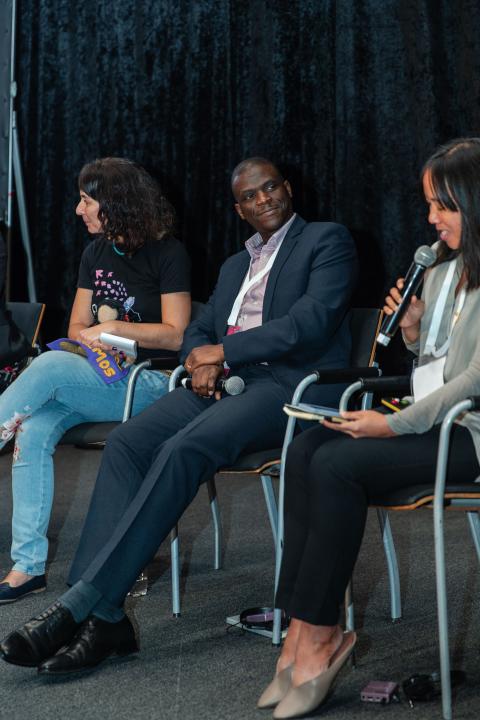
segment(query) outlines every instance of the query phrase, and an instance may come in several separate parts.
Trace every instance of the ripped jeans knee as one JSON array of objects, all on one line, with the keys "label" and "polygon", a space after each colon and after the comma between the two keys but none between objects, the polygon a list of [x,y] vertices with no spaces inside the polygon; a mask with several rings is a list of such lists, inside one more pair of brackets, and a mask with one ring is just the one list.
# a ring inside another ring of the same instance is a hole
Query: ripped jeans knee
[{"label": "ripped jeans knee", "polygon": [[7,442],[12,439],[22,424],[30,415],[26,407],[26,412],[22,413],[15,412],[12,418],[5,421],[0,426],[0,439],[3,444]]}]

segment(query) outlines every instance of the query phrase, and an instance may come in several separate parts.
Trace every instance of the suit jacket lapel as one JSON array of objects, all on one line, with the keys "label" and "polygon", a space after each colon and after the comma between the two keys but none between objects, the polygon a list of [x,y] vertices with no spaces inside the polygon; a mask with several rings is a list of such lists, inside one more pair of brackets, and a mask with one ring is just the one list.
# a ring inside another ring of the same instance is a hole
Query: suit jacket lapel
[{"label": "suit jacket lapel", "polygon": [[298,214],[286,235],[283,241],[268,278],[263,305],[262,320],[264,323],[268,319],[275,289],[279,274],[289,256],[296,244],[306,223]]}]

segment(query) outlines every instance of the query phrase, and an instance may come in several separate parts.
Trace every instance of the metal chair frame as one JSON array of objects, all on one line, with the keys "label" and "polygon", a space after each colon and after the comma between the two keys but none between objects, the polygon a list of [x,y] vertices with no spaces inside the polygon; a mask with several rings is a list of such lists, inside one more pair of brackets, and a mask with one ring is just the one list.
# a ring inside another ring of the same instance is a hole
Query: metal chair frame
[{"label": "metal chair frame", "polygon": [[[82,423],[73,427],[65,433],[59,444],[72,444],[84,447],[94,447],[103,448],[107,434],[120,422],[112,421],[96,422]],[[122,423],[130,419],[131,415],[135,390],[139,374],[145,369],[163,371],[176,368],[178,360],[174,357],[160,357],[150,358],[135,365],[129,375],[122,419]],[[204,304],[196,301],[192,301],[192,320],[200,314]]]},{"label": "metal chair frame", "polygon": [[[58,444],[63,445],[74,445],[81,448],[90,448],[103,449],[108,435],[120,422],[94,422],[82,423],[71,428],[66,432]],[[167,363],[167,358],[153,358],[144,361],[134,366],[129,375],[121,424],[127,422],[131,417],[135,390],[139,375],[144,369],[164,370]],[[146,595],[148,577],[145,569],[137,580],[137,585],[133,587],[131,593],[135,595]],[[172,587],[178,577],[178,569],[172,566]],[[142,586],[142,589],[138,591],[134,588]]]},{"label": "metal chair frame", "polygon": [[[255,474],[259,474],[266,504],[268,516],[273,537],[274,547],[277,543],[278,523],[278,511],[276,498],[272,483],[272,476],[276,475],[276,470],[279,466],[279,460],[275,459],[266,463],[264,468],[257,469]],[[214,561],[213,566],[216,571],[222,568],[222,561],[223,531],[215,481],[213,477],[206,482],[213,524],[214,538]],[[172,613],[174,617],[179,617],[181,613],[180,588],[180,569],[178,524],[177,523],[170,533],[171,552],[172,600]],[[170,376],[169,391],[174,390],[182,377],[187,375],[187,370],[180,364]],[[232,469],[220,470],[230,474],[243,474],[242,471]]]},{"label": "metal chair frame", "polygon": [[[452,720],[452,704],[450,674],[450,660],[448,626],[447,588],[446,581],[444,530],[445,486],[446,482],[448,457],[452,426],[456,419],[465,412],[480,409],[480,397],[473,397],[458,403],[448,412],[442,423],[438,449],[434,498],[434,530],[437,607],[441,677],[442,705],[443,716],[445,720]],[[478,513],[480,509],[480,485],[478,489],[476,496],[471,498],[449,496],[448,502],[450,507],[458,507],[466,510],[475,549],[480,563],[480,519]],[[479,510],[466,509],[475,507]]]},{"label": "metal chair frame", "polygon": [[[388,512],[384,507],[376,508],[387,566],[390,595],[390,611],[392,622],[400,621],[402,614],[400,580],[398,564],[393,536]],[[366,386],[370,387],[377,379],[366,379],[362,378],[352,384],[344,391],[339,406],[341,411],[347,410],[350,402],[359,393],[363,393],[362,409],[372,408],[373,392],[365,392]],[[346,630],[354,630],[354,625],[353,593],[350,581],[345,598],[345,608]],[[388,381],[390,378],[382,378],[380,382]],[[405,382],[405,377],[400,379]],[[364,402],[367,397],[369,402]]]},{"label": "metal chair frame", "polygon": [[[115,421],[95,422],[82,423],[73,427],[67,431],[60,441],[58,445],[74,445],[78,447],[103,449],[109,432],[120,423]],[[176,367],[177,360],[169,356],[150,358],[135,365],[129,375],[123,413],[121,422],[124,423],[131,418],[136,383],[141,372],[146,369],[162,371]],[[174,609],[179,597],[179,572],[178,553],[172,552],[172,592],[173,598],[172,602]],[[218,511],[214,517],[215,532],[218,539],[216,543],[215,562],[220,567],[221,528]],[[192,301],[192,320],[200,314],[205,304],[196,301]],[[175,528],[171,535],[172,548],[175,548]],[[138,580],[145,580],[146,576],[145,570]],[[215,486],[208,491],[216,495]]]},{"label": "metal chair frame", "polygon": [[[275,557],[275,596],[278,585],[283,553],[284,525],[285,466],[288,449],[294,437],[296,418],[289,416],[282,450],[278,496],[278,528]],[[314,373],[308,376],[301,381],[295,390],[292,401],[294,405],[300,402],[306,389],[318,381],[318,374]],[[272,634],[272,644],[278,646],[281,642],[281,627],[282,609],[275,607]],[[353,626],[353,602],[350,597],[351,593],[351,586],[347,590],[349,600],[346,608],[347,622],[347,627]],[[391,580],[391,597],[397,593],[396,582],[398,575],[398,568],[394,566],[388,575]],[[339,407],[341,412],[348,408],[348,403],[353,393],[349,393],[350,385],[341,396]],[[372,406],[372,393],[364,393],[361,405],[362,409],[367,409]],[[389,524],[381,523],[382,535],[391,533]],[[378,368],[372,367],[372,376],[382,374]],[[390,563],[392,559],[391,555],[387,553],[387,562]]]},{"label": "metal chair frame", "polygon": [[22,332],[33,348],[37,342],[41,325],[45,311],[45,304],[37,302],[6,302],[6,309],[11,313],[12,319],[17,326]]},{"label": "metal chair frame", "polygon": [[93,447],[104,448],[106,437],[113,427],[130,420],[135,390],[139,375],[144,369],[158,370],[165,369],[167,358],[152,358],[135,365],[129,375],[122,419],[121,421],[89,422],[79,424],[69,429],[60,440],[59,445],[76,445],[80,447]]},{"label": "metal chair frame", "polygon": [[[171,530],[170,537],[171,571],[172,591],[172,613],[174,617],[179,617],[181,613],[180,590],[180,552],[179,545],[178,524]],[[218,501],[215,483],[213,477],[207,481],[207,488],[214,529],[214,569],[218,570],[222,567],[221,552],[223,535]],[[178,386],[180,379],[188,374],[183,365],[179,365],[174,370],[170,376],[169,383],[169,391],[174,390]]]},{"label": "metal chair frame", "polygon": [[[437,612],[441,677],[442,711],[444,720],[452,720],[452,699],[450,675],[450,661],[448,627],[447,587],[446,582],[444,525],[445,508],[462,510],[466,512],[472,538],[479,563],[480,563],[480,484],[472,480],[471,488],[463,486],[456,491],[451,485],[446,493],[447,469],[452,427],[458,417],[467,411],[480,411],[480,396],[468,398],[454,405],[449,411],[442,422],[438,444],[435,483],[433,488],[427,485],[416,501],[402,504],[397,500],[395,505],[387,506],[391,510],[413,510],[423,507],[433,507]],[[348,388],[341,399],[346,405],[353,395],[367,389],[371,392],[379,389],[405,387],[409,378],[384,378],[378,379],[361,379]],[[400,586],[393,538],[390,529],[384,537],[384,545],[387,555],[389,554],[395,571],[394,584],[398,595],[397,602],[400,609]],[[354,618],[352,594],[350,585],[345,596],[346,625],[348,629],[354,629]],[[386,525],[390,528],[386,506],[376,508],[384,514]]]},{"label": "metal chair frame", "polygon": [[[278,580],[283,542],[283,505],[284,485],[283,470],[286,452],[295,432],[295,418],[290,417],[288,420],[280,459],[277,450],[272,450],[273,456],[262,466],[248,469],[236,466],[219,470],[223,474],[243,474],[252,473],[260,476],[275,548],[275,589]],[[378,377],[381,373],[374,365],[375,340],[381,323],[382,315],[380,310],[377,310],[376,325],[367,367],[333,369],[316,371],[300,382],[294,393],[292,403],[299,401],[307,387],[313,384],[350,382],[362,375],[366,377]],[[220,515],[214,478],[210,478],[207,484],[214,527],[214,569],[220,569],[221,563],[222,532]],[[172,603],[172,612],[175,617],[180,615],[179,562],[179,548],[178,525],[171,532]],[[281,637],[281,611],[275,610],[272,643],[279,645]],[[170,378],[169,391],[174,389],[186,372],[182,365],[175,369]],[[277,501],[271,477],[280,477]],[[369,407],[371,396],[366,395],[363,402],[365,407]],[[357,312],[365,312],[360,308]],[[242,456],[247,458],[252,456]]]}]

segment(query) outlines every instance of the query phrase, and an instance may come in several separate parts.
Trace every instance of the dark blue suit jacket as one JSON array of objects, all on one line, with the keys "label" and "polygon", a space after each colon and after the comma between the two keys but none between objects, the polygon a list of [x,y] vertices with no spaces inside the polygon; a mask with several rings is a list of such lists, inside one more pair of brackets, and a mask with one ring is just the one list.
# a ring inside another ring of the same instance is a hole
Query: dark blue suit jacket
[{"label": "dark blue suit jacket", "polygon": [[357,256],[352,238],[344,226],[334,223],[307,223],[297,215],[289,230],[269,274],[263,306],[263,321],[262,326],[226,336],[228,317],[250,263],[250,255],[246,249],[229,258],[222,266],[216,287],[200,317],[189,325],[186,331],[180,356],[183,362],[192,349],[201,345],[223,343],[227,364],[237,371],[243,366],[267,361],[275,380],[292,390],[311,369],[333,367],[343,367],[349,364],[350,338],[348,323],[349,302],[356,283],[357,271]]},{"label": "dark blue suit jacket", "polygon": [[[112,603],[120,603],[136,577],[196,493],[199,484],[220,468],[232,465],[243,451],[281,445],[282,431],[287,421],[282,409],[283,401],[289,399],[297,382],[312,368],[345,365],[349,361],[350,343],[347,319],[347,310],[356,274],[356,258],[352,239],[344,227],[330,223],[307,223],[297,217],[287,233],[269,275],[263,309],[263,324],[259,327],[225,337],[228,315],[250,264],[247,250],[237,254],[223,264],[216,288],[203,313],[186,330],[181,359],[195,346],[223,342],[227,361],[237,374],[247,376],[245,393],[216,402],[193,397],[183,387],[168,393],[149,408],[112,433],[97,483],[69,580],[72,584],[81,579],[90,582]],[[330,403],[332,389],[317,386],[318,400]],[[263,370],[247,366],[268,361]],[[271,388],[264,380],[272,373]],[[136,465],[137,454],[143,461]]]}]

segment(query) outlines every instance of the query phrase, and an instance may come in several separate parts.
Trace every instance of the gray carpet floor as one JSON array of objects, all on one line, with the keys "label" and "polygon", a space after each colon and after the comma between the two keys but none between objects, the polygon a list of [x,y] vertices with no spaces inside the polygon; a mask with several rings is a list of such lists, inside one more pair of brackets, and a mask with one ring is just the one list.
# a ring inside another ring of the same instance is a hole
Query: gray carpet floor
[{"label": "gray carpet floor", "polygon": [[[119,661],[110,661],[95,673],[65,680],[48,680],[38,677],[33,670],[0,664],[0,717],[15,720],[55,718],[121,720],[262,720],[272,713],[255,709],[256,699],[272,675],[278,651],[264,638],[234,629],[227,632],[224,618],[248,607],[272,604],[273,546],[261,490],[255,478],[217,478],[225,540],[223,570],[213,571],[213,545],[206,491],[202,489],[180,524],[182,575],[182,616],[175,620],[171,615],[169,544],[163,544],[150,568],[150,588],[147,596],[128,601],[140,632],[141,654]],[[353,717],[403,719],[441,718],[440,701],[418,704],[412,711],[406,702],[382,706],[360,702],[360,690],[370,679],[401,681],[413,673],[431,672],[438,668],[431,512],[393,513],[392,524],[397,545],[402,582],[403,620],[393,625],[389,619],[389,600],[385,564],[375,512],[371,513],[354,580],[357,624],[359,635],[356,670],[348,666],[342,671],[332,698],[313,716],[341,720]],[[73,555],[100,458],[100,452],[65,447],[56,452],[56,501],[50,530],[51,548],[47,591],[0,609],[0,637],[46,607],[62,592],[69,563]],[[467,681],[457,694],[453,716],[459,719],[480,717],[480,633],[479,570],[464,514],[451,512],[447,518],[449,603],[453,667],[466,670]],[[0,461],[0,497],[2,512],[0,527],[1,570],[9,569],[11,498],[9,476],[10,456],[1,456]]]}]

